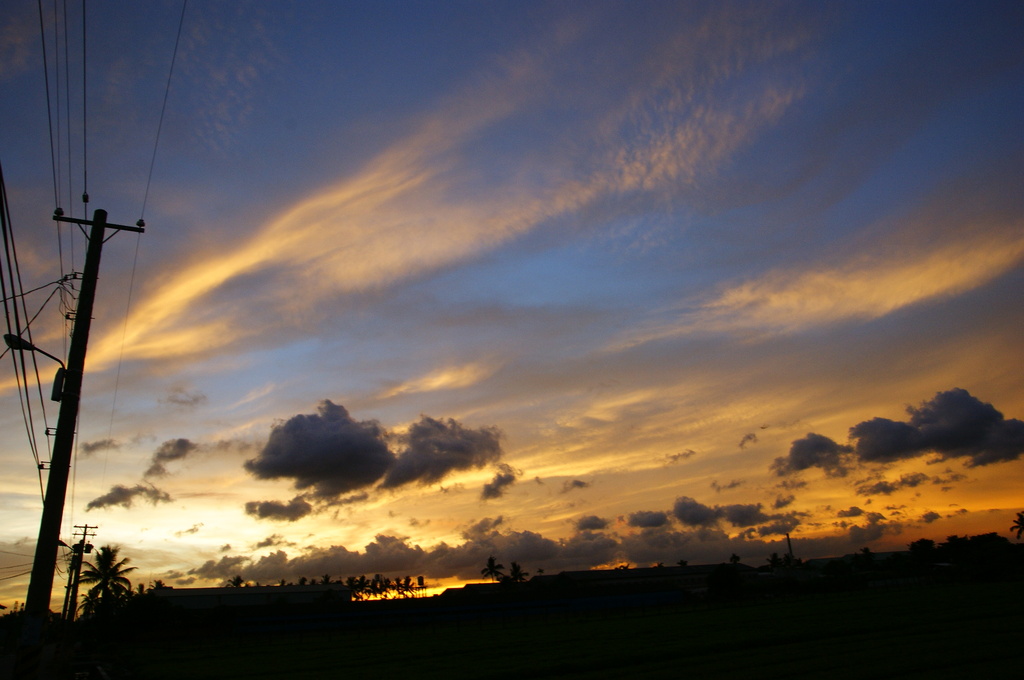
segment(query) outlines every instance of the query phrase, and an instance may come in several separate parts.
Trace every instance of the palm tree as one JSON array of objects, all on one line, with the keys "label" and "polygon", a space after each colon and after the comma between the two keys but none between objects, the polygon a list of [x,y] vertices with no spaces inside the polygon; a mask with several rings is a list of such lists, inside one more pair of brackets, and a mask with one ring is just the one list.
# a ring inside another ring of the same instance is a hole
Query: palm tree
[{"label": "palm tree", "polygon": [[504,565],[498,564],[496,563],[496,559],[492,554],[488,559],[485,567],[481,570],[481,574],[485,577],[490,578],[496,582],[503,576]]},{"label": "palm tree", "polygon": [[119,559],[119,547],[107,545],[100,548],[92,562],[84,562],[88,568],[81,573],[80,583],[94,585],[89,590],[86,597],[86,604],[91,613],[97,613],[111,611],[123,604],[130,597],[132,585],[126,575],[137,568],[128,566],[129,558]]},{"label": "palm tree", "polygon": [[1024,533],[1024,511],[1018,512],[1015,520],[1013,526],[1011,526],[1010,530],[1016,533],[1016,537],[1019,541]]},{"label": "palm tree", "polygon": [[526,581],[528,576],[527,572],[523,571],[521,567],[517,562],[514,561],[510,563],[510,572],[507,580],[513,583],[521,583]]}]

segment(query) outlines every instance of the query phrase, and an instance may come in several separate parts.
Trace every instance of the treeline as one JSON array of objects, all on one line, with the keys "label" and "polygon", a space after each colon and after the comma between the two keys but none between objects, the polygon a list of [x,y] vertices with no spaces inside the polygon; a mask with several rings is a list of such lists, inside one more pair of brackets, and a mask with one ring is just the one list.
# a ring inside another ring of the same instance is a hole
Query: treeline
[{"label": "treeline", "polygon": [[[343,580],[333,580],[329,573],[320,577],[312,578],[302,577],[296,582],[288,582],[282,578],[275,586],[294,586],[342,584],[348,588],[353,600],[388,599],[415,598],[424,588],[424,578],[418,575],[415,579],[411,576],[399,577],[394,579],[378,574],[369,579],[364,575],[350,576]],[[239,574],[224,583],[223,587],[239,587],[262,586],[259,582],[249,583]]]}]

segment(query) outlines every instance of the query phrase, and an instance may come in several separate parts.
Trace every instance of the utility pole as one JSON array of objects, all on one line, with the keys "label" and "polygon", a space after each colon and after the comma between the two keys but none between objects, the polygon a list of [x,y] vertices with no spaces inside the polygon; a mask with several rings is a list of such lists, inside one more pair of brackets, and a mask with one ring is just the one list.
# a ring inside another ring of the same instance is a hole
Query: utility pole
[{"label": "utility pole", "polygon": [[87,539],[90,535],[89,531],[99,527],[87,525],[75,525],[75,529],[81,529],[81,540],[72,546],[72,556],[64,605],[62,612],[62,621],[67,622],[73,622],[76,618],[81,567],[85,555],[91,552],[93,547],[91,543],[87,543]]},{"label": "utility pole", "polygon": [[46,491],[31,575],[24,608],[22,634],[16,657],[14,677],[19,680],[39,677],[43,628],[48,615],[74,441],[87,346],[100,263],[106,228],[144,233],[144,224],[141,220],[133,227],[107,223],[107,211],[100,209],[95,210],[92,220],[65,217],[58,207],[53,220],[90,227],[86,257],[78,303],[75,314]]}]

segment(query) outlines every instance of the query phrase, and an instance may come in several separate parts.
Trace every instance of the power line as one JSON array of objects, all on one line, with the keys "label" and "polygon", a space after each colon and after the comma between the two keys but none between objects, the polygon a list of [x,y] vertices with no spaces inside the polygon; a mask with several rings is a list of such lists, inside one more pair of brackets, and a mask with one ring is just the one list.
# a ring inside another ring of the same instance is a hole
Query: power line
[{"label": "power line", "polygon": [[44,81],[46,92],[48,123],[50,142],[51,165],[53,180],[54,202],[55,207],[59,206],[59,198],[57,176],[57,162],[55,156],[55,149],[53,129],[53,120],[50,93],[47,53],[45,35],[45,27],[42,4],[42,0],[37,0],[40,25],[40,31],[44,71]]},{"label": "power line", "polygon": [[187,5],[187,0],[184,0],[178,26],[176,38],[163,99],[149,172],[140,215],[140,222],[143,220],[144,216],[154,169],[161,132],[169,96],[169,91],[182,31]]},{"label": "power line", "polygon": [[88,174],[87,135],[87,41],[86,1],[82,0],[82,121],[83,129],[82,133],[83,147],[83,156],[82,160],[83,168],[83,191],[82,200],[85,205],[89,202],[89,198],[87,188]]}]

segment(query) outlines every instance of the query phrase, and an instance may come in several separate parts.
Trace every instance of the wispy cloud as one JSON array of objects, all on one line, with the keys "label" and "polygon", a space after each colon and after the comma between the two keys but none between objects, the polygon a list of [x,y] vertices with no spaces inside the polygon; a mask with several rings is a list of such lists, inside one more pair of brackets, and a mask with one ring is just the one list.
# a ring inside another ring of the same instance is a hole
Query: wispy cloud
[{"label": "wispy cloud", "polygon": [[985,285],[1016,267],[1024,258],[1024,239],[1013,233],[986,235],[973,242],[946,243],[912,252],[861,254],[837,265],[811,266],[802,271],[774,270],[754,279],[729,286],[710,300],[683,314],[674,322],[635,331],[609,345],[613,350],[657,340],[700,333],[764,332],[793,333],[821,326],[855,320],[873,320],[911,306],[956,296]]},{"label": "wispy cloud", "polygon": [[421,376],[406,381],[388,390],[380,396],[387,398],[403,394],[449,389],[462,388],[472,385],[492,375],[497,368],[477,362],[458,366],[452,366],[440,368]]}]

